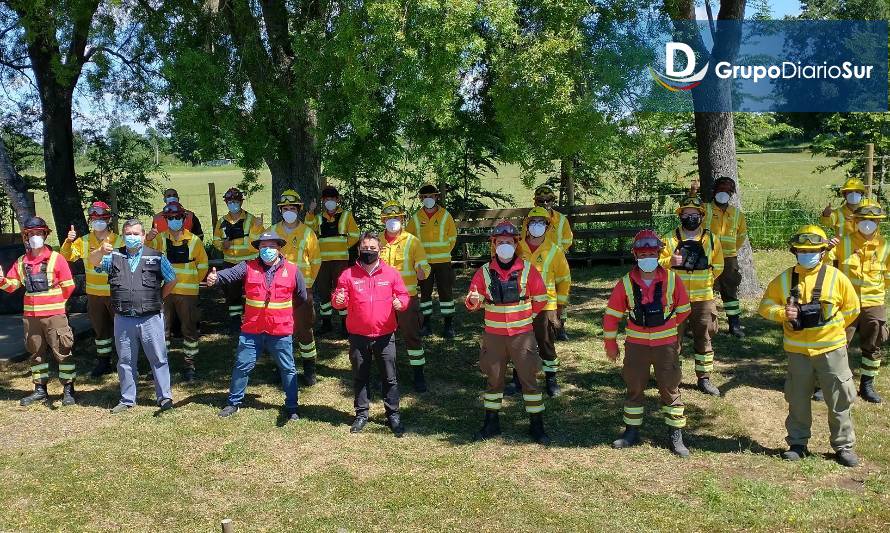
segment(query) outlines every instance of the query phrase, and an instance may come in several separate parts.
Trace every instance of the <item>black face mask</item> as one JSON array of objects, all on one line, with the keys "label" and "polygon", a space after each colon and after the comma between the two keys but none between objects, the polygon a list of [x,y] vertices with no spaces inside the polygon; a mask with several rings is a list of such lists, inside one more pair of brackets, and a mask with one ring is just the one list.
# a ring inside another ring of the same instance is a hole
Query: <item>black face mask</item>
[{"label": "black face mask", "polygon": [[379,251],[371,251],[363,250],[359,252],[359,261],[366,265],[371,265],[375,263],[378,259],[379,255]]},{"label": "black face mask", "polygon": [[684,229],[689,231],[696,230],[701,224],[702,219],[699,215],[681,216],[681,223]]}]

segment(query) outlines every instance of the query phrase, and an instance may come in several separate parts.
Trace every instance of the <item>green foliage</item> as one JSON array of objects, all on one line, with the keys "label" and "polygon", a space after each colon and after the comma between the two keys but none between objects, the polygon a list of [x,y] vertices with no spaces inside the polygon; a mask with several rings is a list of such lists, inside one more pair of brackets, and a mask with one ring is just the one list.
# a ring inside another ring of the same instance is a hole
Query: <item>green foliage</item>
[{"label": "green foliage", "polygon": [[876,182],[886,173],[886,157],[890,155],[890,117],[885,113],[839,113],[831,115],[825,123],[824,132],[819,134],[813,141],[811,148],[814,153],[823,154],[837,158],[836,162],[819,168],[821,172],[830,169],[844,168],[847,176],[864,178],[866,165],[865,150],[866,143],[874,143],[875,149],[874,170]]}]

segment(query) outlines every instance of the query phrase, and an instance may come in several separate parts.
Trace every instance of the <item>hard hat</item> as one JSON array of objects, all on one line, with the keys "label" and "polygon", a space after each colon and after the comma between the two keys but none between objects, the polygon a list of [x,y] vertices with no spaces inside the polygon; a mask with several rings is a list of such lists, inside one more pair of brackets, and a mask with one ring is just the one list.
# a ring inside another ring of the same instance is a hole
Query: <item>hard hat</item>
[{"label": "hard hat", "polygon": [[391,218],[400,217],[405,217],[406,213],[405,211],[399,202],[394,200],[390,200],[385,203],[382,208],[381,213],[381,219],[384,220]]},{"label": "hard hat", "polygon": [[186,213],[187,213],[183,206],[178,202],[170,202],[162,209],[161,213],[163,217],[168,219],[172,218],[176,218],[185,217]]},{"label": "hard hat", "polygon": [[277,206],[281,207],[290,205],[293,206],[302,206],[303,203],[298,192],[292,189],[287,189],[280,194],[279,199]]},{"label": "hard hat", "polygon": [[87,211],[89,219],[108,219],[112,218],[112,212],[110,206],[106,203],[102,201],[94,201],[89,207]]},{"label": "hard hat", "polygon": [[526,217],[527,219],[536,218],[546,218],[549,222],[550,214],[545,208],[538,206],[531,208]]},{"label": "hard hat", "polygon": [[791,237],[789,241],[792,251],[796,250],[809,251],[820,251],[828,248],[828,239],[826,234],[819,226],[813,225],[805,225]]},{"label": "hard hat", "polygon": [[693,196],[685,197],[675,211],[677,215],[680,215],[684,209],[693,208],[699,210],[702,215],[706,214],[705,213],[705,209],[702,202],[700,198]]},{"label": "hard hat", "polygon": [[520,233],[514,224],[506,220],[502,220],[493,227],[490,233],[491,240],[494,240],[502,236],[512,236],[517,241],[520,237]]},{"label": "hard hat", "polygon": [[435,184],[427,182],[419,190],[418,195],[437,195],[441,193],[438,188]]},{"label": "hard hat", "polygon": [[865,220],[872,220],[879,221],[887,219],[886,213],[878,203],[870,199],[863,199],[854,211],[854,218]]},{"label": "hard hat", "polygon": [[335,187],[331,186],[326,186],[321,192],[321,198],[339,198],[339,192]]},{"label": "hard hat", "polygon": [[51,232],[51,231],[44,219],[40,217],[34,216],[25,221],[24,225],[22,227],[22,231],[23,233],[32,231],[41,230],[48,234]]},{"label": "hard hat", "polygon": [[712,191],[716,193],[718,186],[724,183],[729,183],[731,186],[730,193],[736,193],[737,187],[735,180],[728,176],[720,176],[715,178],[712,187]]},{"label": "hard hat", "polygon": [[848,192],[860,192],[864,194],[866,191],[866,187],[862,180],[855,178],[850,178],[845,181],[840,190],[841,195],[842,195]]},{"label": "hard hat", "polygon": [[237,188],[233,187],[228,189],[224,195],[223,198],[226,202],[233,201],[243,202],[243,193]]},{"label": "hard hat", "polygon": [[534,194],[534,198],[536,201],[547,202],[551,202],[556,200],[556,196],[552,188],[546,185],[542,185],[535,189]]},{"label": "hard hat", "polygon": [[635,256],[637,252],[659,252],[664,248],[665,244],[653,230],[649,229],[645,229],[638,232],[634,237],[632,247],[632,251]]}]

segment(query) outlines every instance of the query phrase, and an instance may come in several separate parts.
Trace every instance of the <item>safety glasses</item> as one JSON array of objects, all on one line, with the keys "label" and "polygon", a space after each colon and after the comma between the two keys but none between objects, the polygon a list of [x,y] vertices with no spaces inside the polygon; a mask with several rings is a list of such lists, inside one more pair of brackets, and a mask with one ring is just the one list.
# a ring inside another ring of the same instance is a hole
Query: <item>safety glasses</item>
[{"label": "safety glasses", "polygon": [[508,236],[516,237],[516,229],[512,226],[498,226],[493,228],[491,232],[491,237]]},{"label": "safety glasses", "polygon": [[102,216],[108,214],[110,214],[104,208],[96,207],[90,207],[88,210],[88,214],[91,216]]},{"label": "safety glasses", "polygon": [[659,248],[663,247],[663,242],[656,238],[644,238],[633,242],[633,249],[655,248]]},{"label": "safety glasses", "polygon": [[798,244],[803,245],[810,244],[815,245],[826,244],[829,242],[821,236],[816,234],[810,233],[803,233],[792,236],[790,240],[790,244]]},{"label": "safety glasses", "polygon": [[867,206],[858,209],[854,212],[856,216],[884,216],[885,214],[882,208],[878,206]]},{"label": "safety glasses", "polygon": [[685,207],[696,207],[700,208],[704,205],[700,198],[694,197],[689,197],[691,198],[684,199],[680,206]]},{"label": "safety glasses", "polygon": [[382,211],[382,216],[401,216],[402,210],[400,206],[389,206],[385,207]]},{"label": "safety glasses", "polygon": [[284,194],[280,196],[279,204],[286,204],[301,205],[302,203],[299,198],[295,195],[289,194]]}]

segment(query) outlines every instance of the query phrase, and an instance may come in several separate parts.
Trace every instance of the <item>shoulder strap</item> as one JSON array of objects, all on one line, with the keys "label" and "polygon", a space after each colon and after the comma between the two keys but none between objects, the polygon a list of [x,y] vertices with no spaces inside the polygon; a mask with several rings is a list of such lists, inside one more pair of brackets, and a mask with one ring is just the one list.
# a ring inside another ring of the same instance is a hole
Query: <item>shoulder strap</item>
[{"label": "shoulder strap", "polygon": [[815,287],[812,294],[811,302],[815,303],[820,301],[821,294],[822,290],[822,286],[824,281],[827,269],[827,264],[823,263],[818,274]]}]

